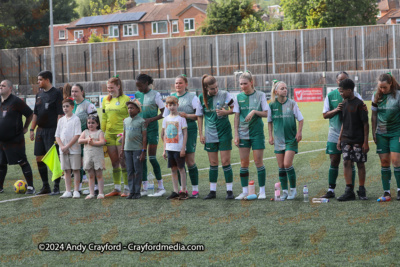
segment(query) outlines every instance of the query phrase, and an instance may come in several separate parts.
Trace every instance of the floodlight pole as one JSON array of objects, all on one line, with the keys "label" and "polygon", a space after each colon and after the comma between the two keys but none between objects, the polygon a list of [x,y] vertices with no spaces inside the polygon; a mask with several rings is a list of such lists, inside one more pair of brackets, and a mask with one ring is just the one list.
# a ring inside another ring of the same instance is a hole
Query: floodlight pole
[{"label": "floodlight pole", "polygon": [[53,21],[53,1],[51,0],[49,0],[50,8],[50,35],[51,53],[51,68],[53,76],[53,85],[56,85],[56,81],[55,64],[55,59],[54,44],[54,40]]}]

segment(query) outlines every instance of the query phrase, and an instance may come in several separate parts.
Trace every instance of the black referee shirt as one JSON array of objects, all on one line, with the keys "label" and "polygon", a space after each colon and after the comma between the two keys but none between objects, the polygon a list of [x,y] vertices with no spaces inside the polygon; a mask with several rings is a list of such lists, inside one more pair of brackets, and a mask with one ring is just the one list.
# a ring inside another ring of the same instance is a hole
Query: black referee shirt
[{"label": "black referee shirt", "polygon": [[27,118],[32,115],[32,111],[26,103],[18,97],[10,93],[10,96],[3,102],[0,101],[0,141],[4,142],[5,141],[11,141],[16,138],[23,134],[23,126],[22,115]]},{"label": "black referee shirt", "polygon": [[44,91],[39,92],[36,96],[36,100],[34,110],[34,114],[38,115],[37,116],[37,126],[43,128],[57,128],[57,121],[58,115],[64,115],[62,108],[62,95],[61,91],[53,87],[46,92]]}]

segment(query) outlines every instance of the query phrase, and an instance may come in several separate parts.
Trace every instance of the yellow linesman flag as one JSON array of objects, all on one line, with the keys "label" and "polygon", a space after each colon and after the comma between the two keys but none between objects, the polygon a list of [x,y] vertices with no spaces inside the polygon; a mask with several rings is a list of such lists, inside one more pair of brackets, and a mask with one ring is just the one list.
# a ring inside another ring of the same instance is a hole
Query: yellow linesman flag
[{"label": "yellow linesman flag", "polygon": [[52,181],[53,181],[61,176],[63,172],[61,169],[61,165],[57,152],[55,144],[49,149],[49,150],[43,158],[42,160],[49,168],[52,173]]}]

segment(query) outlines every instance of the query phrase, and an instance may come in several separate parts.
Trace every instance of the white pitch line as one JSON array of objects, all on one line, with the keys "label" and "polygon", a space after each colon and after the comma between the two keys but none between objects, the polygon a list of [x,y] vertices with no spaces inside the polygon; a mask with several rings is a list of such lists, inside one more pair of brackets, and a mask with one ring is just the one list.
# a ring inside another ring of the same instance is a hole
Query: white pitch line
[{"label": "white pitch line", "polygon": [[[23,197],[19,198],[11,199],[0,201],[0,203],[12,202],[20,200],[34,198],[39,197],[48,196],[48,194],[44,195],[38,195]],[[325,148],[321,149],[319,149],[308,151],[300,152],[297,154],[304,154],[316,152],[325,150]],[[276,157],[271,157],[267,158],[264,158],[263,161],[272,159],[276,159]],[[197,169],[200,171],[209,170],[209,168],[204,168],[202,169]],[[172,175],[170,174],[165,174],[161,176],[163,177],[167,177]],[[236,162],[238,163],[232,163],[231,166],[240,164],[240,162]],[[106,184],[105,187],[115,185],[113,184]],[[82,188],[82,190],[87,189],[89,188]],[[254,160],[253,160],[249,162],[254,162]],[[54,198],[59,198],[55,196],[54,196]],[[221,167],[222,167],[222,165],[218,166]],[[63,193],[62,191],[61,193]]]}]

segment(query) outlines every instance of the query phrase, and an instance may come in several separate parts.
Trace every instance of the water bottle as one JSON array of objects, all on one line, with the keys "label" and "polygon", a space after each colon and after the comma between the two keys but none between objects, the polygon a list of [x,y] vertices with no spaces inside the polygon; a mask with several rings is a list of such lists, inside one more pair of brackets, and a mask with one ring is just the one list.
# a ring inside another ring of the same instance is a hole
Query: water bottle
[{"label": "water bottle", "polygon": [[148,183],[147,192],[148,190],[148,195],[150,195],[154,194],[154,182],[155,176],[151,173],[153,172],[149,172],[148,176],[147,177]]},{"label": "water bottle", "polygon": [[[216,105],[216,110],[220,110],[221,108],[220,102],[218,101]],[[218,116],[217,115],[218,119],[220,119],[224,116]]]},{"label": "water bottle", "polygon": [[280,195],[280,191],[281,183],[279,182],[277,183],[275,183],[275,194],[274,201],[279,201],[281,200]]},{"label": "water bottle", "polygon": [[305,185],[303,189],[304,201],[305,202],[309,202],[309,198],[308,187]]},{"label": "water bottle", "polygon": [[248,190],[248,194],[249,196],[255,194],[255,184],[254,180],[251,180],[249,183]]},{"label": "water bottle", "polygon": [[325,198],[313,198],[312,201],[312,203],[328,203],[329,201],[329,199]]}]

